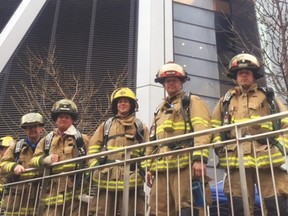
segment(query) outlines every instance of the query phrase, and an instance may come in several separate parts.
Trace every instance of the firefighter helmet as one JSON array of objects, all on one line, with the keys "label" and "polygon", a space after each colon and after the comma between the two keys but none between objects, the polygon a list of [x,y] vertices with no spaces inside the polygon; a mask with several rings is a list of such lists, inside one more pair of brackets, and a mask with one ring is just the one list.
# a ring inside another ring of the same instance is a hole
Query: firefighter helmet
[{"label": "firefighter helmet", "polygon": [[37,125],[44,126],[45,123],[44,118],[40,113],[34,112],[30,112],[30,113],[23,115],[21,119],[21,123],[20,123],[22,128],[24,129],[28,126],[33,125]]},{"label": "firefighter helmet", "polygon": [[1,137],[0,140],[0,146],[5,147],[7,148],[13,144],[14,144],[14,140],[13,137],[9,136],[3,136],[5,137]]},{"label": "firefighter helmet", "polygon": [[259,79],[259,78],[263,77],[263,75],[260,71],[260,64],[257,58],[254,56],[250,54],[244,53],[242,53],[237,55],[232,58],[229,64],[228,70],[228,74],[227,75],[229,78],[236,79],[237,75],[237,72],[242,69],[248,69],[252,71],[255,79]]},{"label": "firefighter helmet", "polygon": [[78,109],[75,103],[72,101],[68,99],[62,99],[58,101],[53,105],[51,112],[51,117],[53,121],[56,121],[59,114],[64,113],[70,114],[73,120],[76,121],[78,116]]},{"label": "firefighter helmet", "polygon": [[117,103],[120,98],[125,97],[129,99],[131,106],[129,113],[131,114],[137,111],[138,111],[138,106],[137,99],[135,94],[130,88],[124,87],[122,88],[118,88],[112,92],[111,97],[112,111],[115,116],[116,115],[118,111],[117,110]]},{"label": "firefighter helmet", "polygon": [[184,82],[191,79],[187,76],[187,74],[183,68],[183,67],[178,64],[175,63],[171,61],[163,65],[159,70],[154,81],[157,83],[158,82],[162,84],[163,84],[164,80],[168,77],[177,77],[179,78]]}]

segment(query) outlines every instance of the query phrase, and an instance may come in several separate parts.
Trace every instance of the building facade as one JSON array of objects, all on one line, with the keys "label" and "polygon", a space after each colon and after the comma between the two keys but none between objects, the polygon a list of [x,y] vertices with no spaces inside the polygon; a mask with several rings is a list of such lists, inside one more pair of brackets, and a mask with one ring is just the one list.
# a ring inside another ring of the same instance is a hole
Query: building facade
[{"label": "building facade", "polygon": [[[189,91],[203,98],[208,104],[211,111],[219,98],[233,84],[225,75],[225,70],[231,57],[243,50],[236,36],[230,30],[231,22],[258,44],[257,24],[252,22],[250,18],[254,16],[253,1],[233,0],[107,0],[87,0],[83,1],[71,0],[67,1],[55,0],[30,1],[12,0],[1,0],[0,5],[0,55],[1,59],[0,72],[0,108],[1,120],[0,131],[1,135],[11,134],[16,137],[21,136],[21,129],[17,124],[22,114],[32,108],[34,104],[25,106],[25,99],[21,94],[21,82],[30,85],[30,78],[25,67],[28,63],[27,50],[37,53],[43,58],[47,57],[49,53],[55,53],[62,74],[75,74],[81,77],[85,84],[92,80],[104,97],[99,100],[105,105],[109,103],[106,96],[110,94],[115,87],[115,80],[125,74],[122,84],[130,87],[136,91],[140,108],[137,115],[149,125],[152,120],[154,111],[160,100],[165,96],[165,92],[161,86],[153,82],[159,68],[166,62],[172,60],[182,65],[186,69],[191,80],[185,84],[185,91]],[[95,114],[90,127],[95,128],[101,119],[103,111],[108,106],[104,106],[102,112],[95,110],[89,111]],[[50,113],[51,103],[40,104]],[[56,94],[51,98],[59,99],[60,95]],[[18,101],[18,107],[15,108],[15,101]],[[40,73],[44,78],[46,73]],[[249,31],[246,27],[249,22]]]}]

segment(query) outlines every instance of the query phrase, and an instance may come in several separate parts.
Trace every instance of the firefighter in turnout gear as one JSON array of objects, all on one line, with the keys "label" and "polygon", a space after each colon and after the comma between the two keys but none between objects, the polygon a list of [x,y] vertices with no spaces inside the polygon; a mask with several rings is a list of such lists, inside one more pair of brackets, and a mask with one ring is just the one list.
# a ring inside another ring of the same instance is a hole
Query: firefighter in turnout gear
[{"label": "firefighter in turnout gear", "polygon": [[[216,128],[226,124],[241,122],[258,118],[278,112],[286,111],[286,108],[278,98],[274,97],[274,91],[270,88],[259,88],[255,81],[263,76],[260,71],[260,65],[256,57],[250,54],[245,53],[241,53],[231,59],[227,77],[234,79],[238,86],[228,91],[225,96],[220,99],[214,110],[212,117],[212,126]],[[285,161],[284,148],[287,152],[288,143],[287,138],[283,134],[269,140],[263,139],[249,141],[242,143],[244,155],[244,161],[247,183],[248,197],[251,216],[253,214],[255,195],[254,183],[258,186],[265,204],[267,215],[277,215],[276,196],[277,196],[279,210],[281,215],[288,215],[288,185],[288,175],[279,168]],[[219,158],[219,166],[227,170],[229,166],[229,174],[225,180],[224,186],[224,190],[228,197],[233,200],[234,211],[234,215],[244,215],[241,186],[240,181],[239,162],[236,143],[216,150]],[[256,125],[244,127],[241,131],[243,137],[281,129],[288,127],[288,117],[278,121],[266,122]],[[213,143],[235,138],[236,134],[235,129],[223,134],[216,134],[213,138]],[[276,186],[276,193],[275,195],[272,182],[271,167],[272,163]],[[258,183],[256,173],[256,167],[259,172],[260,186]],[[231,193],[229,193],[229,187],[231,187]],[[230,179],[231,185],[228,184]]]},{"label": "firefighter in turnout gear", "polygon": [[[14,144],[14,140],[13,137],[9,136],[5,136],[5,137],[0,138],[0,160],[1,160],[7,150],[9,146]],[[0,174],[0,206],[1,211],[0,214],[5,208],[3,204],[3,195],[4,185],[6,182],[6,177],[2,174]]]},{"label": "firefighter in turnout gear", "polygon": [[[43,128],[44,124],[44,117],[40,113],[36,112],[31,112],[22,116],[21,121],[21,127],[25,130],[26,138],[20,140],[16,143],[12,143],[1,160],[0,167],[1,175],[5,175],[9,176],[8,180],[12,182],[20,180],[30,179],[39,175],[34,171],[26,171],[27,168],[29,168],[29,163],[32,157],[36,147],[38,143],[42,137]],[[6,193],[4,206],[6,210],[6,215],[36,215],[37,211],[36,206],[37,183],[30,183],[28,184],[21,184],[17,186],[13,186],[7,189]],[[29,193],[29,197],[27,196]]]},{"label": "firefighter in turnout gear", "polygon": [[[133,91],[126,87],[115,89],[111,96],[112,111],[114,115],[113,117],[107,120],[100,125],[90,140],[88,154],[94,154],[103,151],[116,150],[124,147],[138,144],[149,140],[149,131],[142,121],[135,117],[135,113],[138,109],[138,105],[136,97]],[[106,168],[101,168],[94,171],[93,178],[94,182],[100,190],[99,198],[94,200],[90,209],[91,214],[96,215],[103,215],[112,216],[120,214],[122,215],[122,200],[124,185],[124,166],[120,165]],[[130,165],[129,191],[129,204],[128,215],[134,215],[134,210],[136,209],[136,215],[143,216],[145,211],[144,209],[145,199],[143,189],[143,179],[145,174],[140,175],[141,171],[140,163],[135,163]],[[95,158],[90,160],[89,163],[90,167],[121,161],[125,159],[124,151],[113,154],[109,154],[107,157],[99,159]],[[144,148],[134,149],[131,155],[131,158],[144,155]]]},{"label": "firefighter in turnout gear", "polygon": [[[31,162],[31,166],[36,167],[44,167],[51,164],[62,161],[72,159],[72,158],[84,156],[89,140],[88,136],[80,133],[73,124],[77,120],[78,114],[78,109],[76,105],[73,101],[67,99],[63,99],[56,102],[53,106],[51,112],[51,117],[57,127],[41,140],[38,144]],[[77,215],[86,215],[87,207],[86,203],[80,203],[78,197],[80,189],[75,182],[76,181],[73,175],[69,176],[65,176],[52,179],[43,190],[45,190],[42,198],[41,196],[40,204],[45,206],[43,215],[48,216]],[[51,174],[73,171],[79,167],[79,162],[72,162],[54,166],[50,169]]]},{"label": "firefighter in turnout gear", "polygon": [[[207,190],[206,199],[209,200],[209,187],[206,178],[206,165],[209,155],[209,149],[204,149],[178,155],[159,158],[148,161],[146,165],[149,171],[147,174],[147,181],[149,186],[152,186],[151,191],[151,196],[150,200],[151,210],[150,214],[162,216],[171,215],[180,215],[184,216],[197,215],[204,215],[203,207],[197,207],[192,203],[196,201],[191,196],[191,190],[189,190],[192,180],[200,180],[202,186],[203,179],[206,185],[205,190]],[[155,82],[161,83],[168,94],[168,95],[155,111],[154,122],[150,130],[150,140],[158,140],[188,133],[207,129],[211,127],[210,118],[210,114],[206,103],[197,96],[189,94],[188,97],[183,90],[183,85],[189,78],[183,68],[183,67],[173,62],[168,62],[161,67],[156,76]],[[145,150],[147,155],[167,152],[194,146],[199,146],[211,143],[211,135],[196,136],[193,141],[190,139],[164,145],[160,145],[153,147],[149,147]],[[192,174],[190,171],[190,164],[192,169]],[[204,175],[204,179],[200,178]]]}]

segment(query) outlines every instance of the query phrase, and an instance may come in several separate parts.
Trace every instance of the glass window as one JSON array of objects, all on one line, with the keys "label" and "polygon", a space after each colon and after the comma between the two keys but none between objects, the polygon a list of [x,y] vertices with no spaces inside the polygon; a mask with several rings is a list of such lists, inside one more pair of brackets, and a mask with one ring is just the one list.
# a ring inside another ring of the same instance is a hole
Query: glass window
[{"label": "glass window", "polygon": [[198,41],[207,43],[212,44],[216,44],[215,30],[214,29],[210,29],[197,26],[185,23],[177,22],[179,21],[174,21],[174,36],[179,37],[185,38]]},{"label": "glass window", "polygon": [[192,76],[190,76],[190,81],[187,81],[184,86],[184,91],[189,92],[189,91],[193,93],[194,94],[201,95],[205,95],[214,98],[219,98],[220,89],[219,82],[218,80],[214,80],[200,77]]},{"label": "glass window", "polygon": [[193,41],[186,40],[181,38],[178,38],[174,37],[174,54],[178,54],[192,57],[196,57],[200,59],[204,59],[217,62],[217,50],[215,45],[211,45]]},{"label": "glass window", "polygon": [[174,0],[174,2],[178,2],[180,3],[192,5],[194,6],[203,8],[212,10],[213,8],[213,4],[214,0]]},{"label": "glass window", "polygon": [[199,59],[186,57],[179,55],[175,55],[175,62],[183,66],[189,75],[195,75],[203,77],[206,77],[214,79],[219,79],[218,67],[218,63]]},{"label": "glass window", "polygon": [[209,28],[214,28],[214,12],[212,11],[204,10],[200,8],[195,8],[190,6],[178,4],[174,4],[173,6],[174,12],[174,20],[180,21],[188,23],[195,24]]}]

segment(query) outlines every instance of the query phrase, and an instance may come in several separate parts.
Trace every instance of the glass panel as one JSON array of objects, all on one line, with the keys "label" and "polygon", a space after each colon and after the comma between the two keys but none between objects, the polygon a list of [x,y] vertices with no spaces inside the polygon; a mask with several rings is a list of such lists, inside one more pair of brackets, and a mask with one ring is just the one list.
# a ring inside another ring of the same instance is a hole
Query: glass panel
[{"label": "glass panel", "polygon": [[174,0],[174,2],[178,2],[181,3],[195,6],[203,8],[212,10],[213,8],[213,0]]},{"label": "glass panel", "polygon": [[213,98],[219,98],[219,94],[220,90],[219,81],[217,80],[213,80],[205,78],[193,76],[191,77],[190,75],[190,81],[187,81],[184,85],[184,91],[188,92],[189,91],[193,93],[194,94],[201,95],[205,95]]},{"label": "glass panel", "polygon": [[215,30],[210,29],[184,23],[178,22],[179,21],[174,21],[174,36],[179,37],[190,39],[212,44],[216,44]]},{"label": "glass panel", "polygon": [[209,28],[214,28],[214,13],[211,11],[204,10],[200,8],[196,8],[184,5],[179,4],[175,4],[173,5],[174,11],[174,20],[180,21],[188,23],[195,24]]},{"label": "glass panel", "polygon": [[203,77],[206,77],[214,79],[219,79],[218,68],[218,63],[199,59],[186,57],[178,55],[175,55],[175,62],[183,66],[189,75],[195,75]]},{"label": "glass panel", "polygon": [[217,62],[217,53],[216,46],[202,43],[193,41],[191,41],[179,38],[174,38],[174,54],[179,54],[187,56],[195,57],[196,56],[197,58],[204,59]]}]

